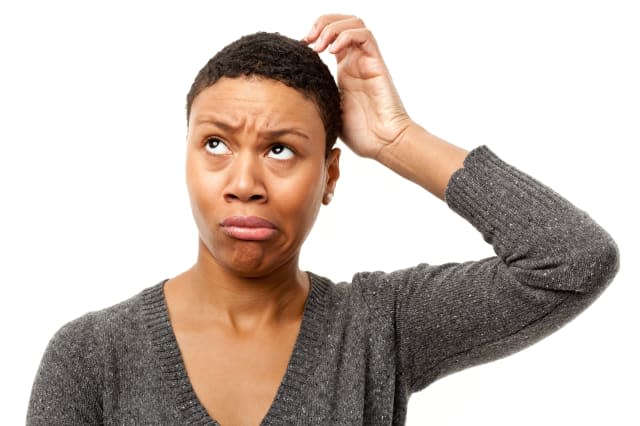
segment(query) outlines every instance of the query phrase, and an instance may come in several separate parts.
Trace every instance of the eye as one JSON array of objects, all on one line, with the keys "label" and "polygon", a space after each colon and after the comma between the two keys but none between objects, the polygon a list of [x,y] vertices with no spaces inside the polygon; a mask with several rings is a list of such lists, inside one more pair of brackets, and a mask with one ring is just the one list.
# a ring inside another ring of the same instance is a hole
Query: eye
[{"label": "eye", "polygon": [[287,160],[293,158],[295,154],[293,150],[284,145],[280,144],[276,144],[271,147],[267,156],[275,159],[282,160]]},{"label": "eye", "polygon": [[231,152],[227,146],[223,141],[218,138],[213,137],[206,140],[205,145],[205,149],[210,153],[214,155],[223,155],[228,154]]}]

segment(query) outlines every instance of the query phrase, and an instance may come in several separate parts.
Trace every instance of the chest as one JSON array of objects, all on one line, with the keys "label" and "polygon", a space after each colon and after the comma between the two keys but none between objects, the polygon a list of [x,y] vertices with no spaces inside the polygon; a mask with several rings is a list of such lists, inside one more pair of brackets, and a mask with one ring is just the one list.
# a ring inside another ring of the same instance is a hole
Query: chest
[{"label": "chest", "polygon": [[243,337],[233,336],[214,328],[203,330],[176,329],[176,337],[192,387],[198,398],[211,417],[223,425],[254,426],[259,424],[267,413],[277,393],[286,371],[295,343],[300,323],[288,325],[277,330],[264,331]]}]

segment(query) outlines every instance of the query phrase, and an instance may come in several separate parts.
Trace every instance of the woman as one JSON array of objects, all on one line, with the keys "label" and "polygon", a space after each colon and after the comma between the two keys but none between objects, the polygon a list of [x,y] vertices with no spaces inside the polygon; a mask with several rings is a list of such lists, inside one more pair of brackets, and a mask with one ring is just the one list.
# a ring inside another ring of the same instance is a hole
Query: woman
[{"label": "woman", "polygon": [[[211,424],[234,425],[277,424],[404,424],[409,395],[455,371],[504,356],[528,346],[565,324],[596,299],[617,273],[619,263],[616,243],[588,215],[542,184],[501,160],[484,145],[468,152],[427,132],[407,116],[371,33],[358,18],[341,15],[320,16],[304,41],[317,52],[328,50],[338,58],[338,91],[328,70],[310,48],[280,35],[259,33],[239,39],[218,53],[199,73],[188,95],[187,187],[200,238],[196,265],[176,277],[163,281],[120,304],[84,316],[64,326],[49,343],[35,381],[28,413],[28,424]],[[481,232],[498,256],[477,261],[434,266],[426,264],[387,274],[381,272],[356,274],[351,283],[336,283],[298,268],[299,252],[322,204],[329,204],[339,176],[340,151],[332,146],[338,135],[356,154],[376,160],[440,198]]]}]

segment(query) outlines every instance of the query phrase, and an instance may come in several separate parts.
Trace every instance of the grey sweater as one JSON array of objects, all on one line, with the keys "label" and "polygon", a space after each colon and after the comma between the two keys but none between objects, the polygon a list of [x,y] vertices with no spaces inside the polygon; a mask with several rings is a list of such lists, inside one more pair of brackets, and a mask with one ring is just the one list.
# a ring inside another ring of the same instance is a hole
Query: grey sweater
[{"label": "grey sweater", "polygon": [[[484,240],[492,245],[497,256],[475,261],[437,265],[423,264],[390,273],[368,272],[355,274],[351,282],[336,283],[311,273],[311,284],[301,326],[288,367],[263,425],[404,425],[409,396],[447,374],[505,356],[525,348],[561,327],[594,301],[612,280],[619,267],[619,252],[613,239],[585,213],[547,187],[499,158],[484,145],[471,151],[462,168],[455,172],[446,190],[446,203],[481,232]],[[215,414],[206,412],[191,386],[169,318],[163,292],[164,280],[123,302],[100,311],[91,312],[63,326],[49,342],[33,385],[27,416],[28,425],[76,425],[89,424],[126,425],[217,425]]]}]

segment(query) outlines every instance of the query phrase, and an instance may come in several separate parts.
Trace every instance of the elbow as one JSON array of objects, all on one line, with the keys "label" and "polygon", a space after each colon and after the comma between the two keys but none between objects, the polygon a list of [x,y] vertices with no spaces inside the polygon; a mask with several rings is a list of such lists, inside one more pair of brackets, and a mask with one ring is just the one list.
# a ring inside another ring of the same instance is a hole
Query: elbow
[{"label": "elbow", "polygon": [[592,234],[590,239],[583,238],[570,244],[564,244],[556,250],[551,250],[540,257],[529,258],[526,262],[522,261],[512,271],[518,281],[529,286],[553,291],[572,292],[578,294],[599,294],[609,285],[619,270],[620,264],[620,254],[617,244],[605,231]]},{"label": "elbow", "polygon": [[558,257],[558,261],[551,270],[546,271],[549,279],[542,287],[551,289],[568,291],[585,295],[589,294],[596,295],[601,293],[612,281],[620,268],[620,254],[617,244],[606,232],[602,231],[588,240],[583,240],[567,249]]},{"label": "elbow", "polygon": [[581,251],[569,265],[573,271],[573,284],[578,292],[583,293],[599,293],[605,289],[613,280],[620,268],[620,254],[618,246],[615,242],[608,234],[604,233],[601,238],[597,239]]}]

